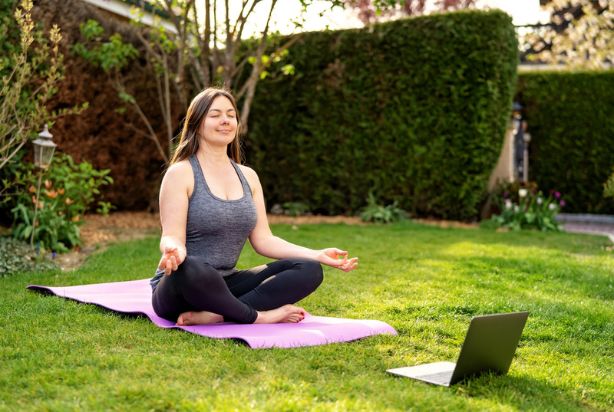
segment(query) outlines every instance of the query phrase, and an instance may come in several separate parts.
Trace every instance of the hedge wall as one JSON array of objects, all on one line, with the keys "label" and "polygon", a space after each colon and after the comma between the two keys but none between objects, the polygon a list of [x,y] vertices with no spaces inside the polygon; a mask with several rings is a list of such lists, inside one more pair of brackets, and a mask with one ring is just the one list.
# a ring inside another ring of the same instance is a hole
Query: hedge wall
[{"label": "hedge wall", "polygon": [[551,72],[525,73],[519,76],[517,97],[525,107],[525,114],[532,139],[530,145],[530,179],[536,181],[542,190],[557,190],[562,193],[567,204],[563,212],[614,213],[614,201],[603,198],[603,185],[612,171],[614,164],[614,70],[602,72]]},{"label": "hedge wall", "polygon": [[245,147],[248,162],[258,170],[270,205],[290,201],[306,202],[315,212],[330,214],[353,213],[365,205],[368,192],[372,190],[380,202],[398,201],[401,206],[414,214],[466,220],[477,218],[489,175],[497,160],[509,116],[516,77],[517,43],[510,17],[501,11],[470,11],[422,17],[387,23],[367,29],[302,34],[290,50],[289,60],[296,66],[296,75],[260,81],[250,117],[250,128]]}]

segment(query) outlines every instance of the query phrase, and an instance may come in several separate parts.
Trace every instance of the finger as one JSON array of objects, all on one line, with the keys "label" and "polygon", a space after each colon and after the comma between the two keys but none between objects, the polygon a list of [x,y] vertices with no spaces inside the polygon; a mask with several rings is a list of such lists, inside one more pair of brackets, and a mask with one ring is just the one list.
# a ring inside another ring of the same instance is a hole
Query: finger
[{"label": "finger", "polygon": [[337,255],[337,257],[343,257],[347,258],[348,254],[348,252],[343,250],[337,249],[335,247],[335,252]]},{"label": "finger", "polygon": [[342,263],[342,261],[333,258],[329,256],[324,256],[320,263],[322,263],[332,267],[339,267]]},{"label": "finger", "polygon": [[172,254],[174,256],[178,259],[180,258],[180,252],[178,248],[175,248]]},{"label": "finger", "polygon": [[346,271],[347,272],[355,269],[358,265],[358,258],[351,258],[344,266],[343,264],[342,270]]},{"label": "finger", "polygon": [[173,256],[170,257],[171,266],[173,271],[176,271],[178,268],[177,257],[173,255]]},{"label": "finger", "polygon": [[348,260],[346,260],[346,261],[344,265],[344,266],[348,266],[353,264],[356,263],[357,263],[358,259],[356,258],[352,258]]},{"label": "finger", "polygon": [[172,264],[170,260],[171,259],[166,259],[165,269],[165,273],[166,275],[170,275],[172,271]]},{"label": "finger", "polygon": [[169,257],[165,254],[164,253],[161,257],[159,264],[158,269],[165,271],[166,269],[168,258]]}]

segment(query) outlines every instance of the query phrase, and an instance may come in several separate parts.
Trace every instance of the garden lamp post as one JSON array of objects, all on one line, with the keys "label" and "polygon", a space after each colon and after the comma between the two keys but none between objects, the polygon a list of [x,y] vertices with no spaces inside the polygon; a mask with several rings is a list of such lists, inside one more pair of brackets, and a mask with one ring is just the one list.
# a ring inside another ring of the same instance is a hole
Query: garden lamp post
[{"label": "garden lamp post", "polygon": [[49,132],[47,123],[46,125],[45,123],[43,131],[39,133],[38,138],[33,142],[34,148],[34,163],[39,169],[39,174],[35,202],[34,216],[32,224],[32,230],[30,242],[31,246],[33,245],[34,236],[37,222],[36,221],[38,209],[41,183],[43,174],[48,168],[51,162],[56,146],[57,146],[52,140],[53,135]]},{"label": "garden lamp post", "polygon": [[524,149],[525,145],[524,141],[525,123],[522,117],[523,106],[517,102],[513,102],[513,116],[512,114],[514,142],[513,145],[514,171],[515,180],[527,181],[524,178]]}]

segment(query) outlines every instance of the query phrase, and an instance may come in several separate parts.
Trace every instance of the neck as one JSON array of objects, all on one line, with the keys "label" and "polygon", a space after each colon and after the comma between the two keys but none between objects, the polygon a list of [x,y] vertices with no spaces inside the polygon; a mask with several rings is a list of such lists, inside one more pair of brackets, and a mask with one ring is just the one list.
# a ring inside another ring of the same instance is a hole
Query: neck
[{"label": "neck", "polygon": [[201,144],[198,150],[197,155],[199,157],[206,160],[209,163],[224,165],[228,164],[230,159],[227,153],[227,146],[214,146],[206,144]]}]

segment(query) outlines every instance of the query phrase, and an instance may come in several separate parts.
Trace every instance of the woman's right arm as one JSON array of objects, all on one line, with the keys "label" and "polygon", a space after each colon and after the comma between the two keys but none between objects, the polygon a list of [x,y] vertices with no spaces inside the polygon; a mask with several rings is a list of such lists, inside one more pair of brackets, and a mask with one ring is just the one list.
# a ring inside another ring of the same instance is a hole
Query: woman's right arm
[{"label": "woman's right arm", "polygon": [[166,173],[161,183],[159,202],[162,233],[160,244],[160,249],[162,256],[159,265],[159,269],[164,270],[165,275],[170,275],[184,260],[186,256],[186,229],[189,197],[193,189],[193,177],[191,167],[188,161],[181,161],[171,166]]}]

